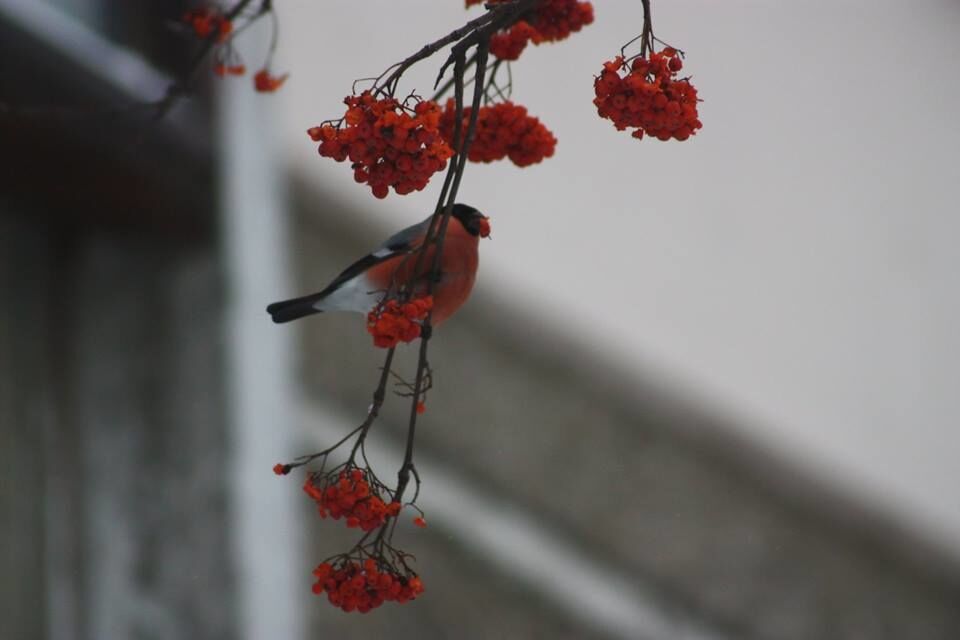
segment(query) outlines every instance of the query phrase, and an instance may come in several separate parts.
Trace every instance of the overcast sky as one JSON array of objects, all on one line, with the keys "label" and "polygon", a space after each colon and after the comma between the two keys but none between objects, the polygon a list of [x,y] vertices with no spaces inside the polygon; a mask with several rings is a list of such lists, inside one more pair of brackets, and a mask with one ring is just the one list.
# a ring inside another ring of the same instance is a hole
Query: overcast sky
[{"label": "overcast sky", "polygon": [[[460,198],[492,216],[494,240],[483,244],[480,284],[520,304],[538,306],[614,358],[664,372],[674,383],[740,417],[743,428],[809,467],[891,509],[960,552],[960,335],[958,169],[960,82],[960,4],[943,0],[904,2],[653,0],[656,34],[687,52],[686,67],[700,91],[703,131],[687,143],[638,142],[597,117],[592,102],[592,75],[641,29],[641,2],[596,0],[596,22],[566,42],[529,49],[514,66],[515,98],[546,123],[559,138],[556,157],[523,171],[508,163],[468,167]],[[432,209],[439,183],[423,193],[377,201],[352,181],[350,167],[319,158],[304,129],[339,114],[353,79],[374,74],[472,16],[459,0],[340,2],[289,0],[278,4],[283,32],[276,70],[294,72],[278,98],[286,114],[281,124],[293,169],[365,207],[373,224],[393,230],[419,220]],[[426,63],[401,88],[427,94],[440,59]],[[318,274],[318,287],[334,274]]]}]

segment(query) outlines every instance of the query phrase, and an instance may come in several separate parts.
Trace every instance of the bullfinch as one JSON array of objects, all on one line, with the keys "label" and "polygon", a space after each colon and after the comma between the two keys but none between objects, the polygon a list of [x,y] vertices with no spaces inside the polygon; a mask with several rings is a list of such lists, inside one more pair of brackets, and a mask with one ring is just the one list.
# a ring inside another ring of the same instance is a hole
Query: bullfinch
[{"label": "bullfinch", "polygon": [[[368,313],[382,301],[385,294],[409,283],[415,269],[419,266],[413,294],[426,293],[435,250],[432,246],[421,261],[415,253],[421,246],[430,225],[430,217],[422,222],[407,228],[390,237],[374,251],[350,265],[325,288],[316,293],[271,304],[266,308],[275,323],[283,323],[316,313],[331,311],[348,311]],[[446,233],[439,268],[439,276],[433,287],[433,302],[432,323],[435,327],[452,315],[468,298],[474,285],[478,262],[479,237],[488,237],[490,230],[488,218],[472,207],[458,203],[453,206]]]}]

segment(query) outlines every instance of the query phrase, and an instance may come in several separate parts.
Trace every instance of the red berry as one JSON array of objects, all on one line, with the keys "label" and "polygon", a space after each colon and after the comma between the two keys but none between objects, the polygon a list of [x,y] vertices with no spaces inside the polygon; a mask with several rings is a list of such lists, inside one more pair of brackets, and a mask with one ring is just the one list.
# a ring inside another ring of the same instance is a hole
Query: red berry
[{"label": "red berry", "polygon": [[261,92],[274,92],[282,86],[288,77],[288,73],[281,76],[272,76],[267,69],[262,69],[254,75],[254,86],[256,91]]}]

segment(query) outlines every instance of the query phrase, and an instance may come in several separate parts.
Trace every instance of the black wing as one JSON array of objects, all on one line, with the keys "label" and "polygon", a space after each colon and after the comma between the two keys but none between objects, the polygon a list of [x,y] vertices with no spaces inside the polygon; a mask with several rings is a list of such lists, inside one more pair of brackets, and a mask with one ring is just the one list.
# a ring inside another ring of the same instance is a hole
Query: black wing
[{"label": "black wing", "polygon": [[318,299],[327,295],[346,282],[379,263],[398,255],[409,251],[416,246],[418,240],[424,236],[430,223],[430,217],[422,222],[404,229],[390,237],[377,249],[350,265],[333,280],[330,284],[317,294]]},{"label": "black wing", "polygon": [[417,240],[425,234],[430,221],[429,217],[427,220],[402,230],[385,241],[379,248],[350,265],[320,292],[297,298],[276,302],[268,305],[267,310],[277,324],[320,312],[313,305],[345,283],[377,264],[414,248]]}]

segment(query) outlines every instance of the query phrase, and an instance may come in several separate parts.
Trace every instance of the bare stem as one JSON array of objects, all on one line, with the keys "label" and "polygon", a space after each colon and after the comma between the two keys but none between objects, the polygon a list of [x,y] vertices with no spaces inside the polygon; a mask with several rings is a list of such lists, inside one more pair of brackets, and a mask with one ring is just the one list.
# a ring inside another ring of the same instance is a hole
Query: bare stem
[{"label": "bare stem", "polygon": [[[453,87],[457,79],[456,72],[454,76],[447,80],[444,85],[437,89],[431,99],[432,101],[437,102]],[[466,62],[467,66],[471,64],[475,61],[475,52]]]},{"label": "bare stem", "polygon": [[[469,22],[436,41],[426,44],[418,51],[402,61],[389,68],[377,78],[376,86],[381,87],[388,93],[392,93],[401,76],[412,66],[418,62],[432,56],[446,46],[459,41],[472,32],[491,23],[505,9],[499,8],[494,8],[483,15]],[[389,71],[388,75],[381,85],[380,81]],[[442,76],[445,65],[440,72]]]},{"label": "bare stem", "polygon": [[[461,143],[459,136],[463,118],[463,98],[464,50],[455,48],[455,75],[458,79],[455,85],[455,140],[458,150],[455,159],[456,169],[450,173],[453,177],[440,220],[440,226],[437,232],[436,247],[427,286],[428,295],[431,294],[439,273],[446,231],[466,164],[469,149],[475,134],[479,108],[484,92],[484,79],[487,65],[489,36],[477,44],[473,100],[467,130]],[[409,482],[411,473],[415,473],[413,455],[417,417],[417,406],[420,400],[427,363],[429,341],[431,336],[431,312],[424,321],[424,330],[421,338],[417,369],[411,406],[404,460],[398,473],[398,482],[394,497],[394,501],[400,501]]]},{"label": "bare stem", "polygon": [[387,352],[379,381],[373,395],[373,400],[366,418],[359,428],[360,433],[351,451],[349,461],[353,461],[358,450],[362,447],[370,428],[377,418],[385,400],[387,383],[390,374],[392,362],[395,352],[395,348],[390,348]]},{"label": "bare stem", "polygon": [[641,0],[643,9],[643,27],[641,37],[641,57],[646,57],[653,47],[653,35],[651,9],[650,4],[650,0]]},{"label": "bare stem", "polygon": [[[488,41],[491,34],[514,23],[526,12],[536,7],[543,0],[516,0],[512,3],[490,6],[485,14],[467,23],[443,37],[425,45],[418,51],[402,61],[391,66],[378,77],[375,83],[375,90],[393,96],[400,78],[411,66],[433,55],[448,45],[456,43],[455,48],[465,51],[469,48],[477,45],[482,41]],[[443,75],[446,69],[455,59],[452,53],[450,58],[442,66],[438,75],[437,84]]]}]

